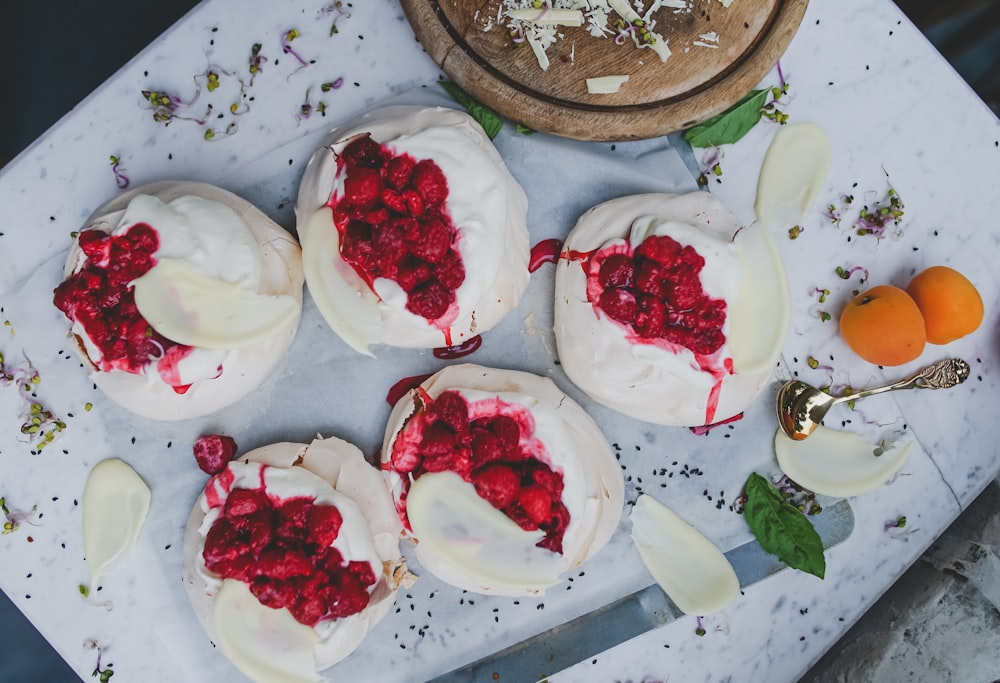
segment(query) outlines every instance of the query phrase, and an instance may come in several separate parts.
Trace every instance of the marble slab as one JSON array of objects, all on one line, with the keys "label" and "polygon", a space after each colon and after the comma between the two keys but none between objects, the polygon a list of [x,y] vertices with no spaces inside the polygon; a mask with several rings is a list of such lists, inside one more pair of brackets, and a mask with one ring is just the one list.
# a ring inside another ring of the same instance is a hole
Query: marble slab
[{"label": "marble slab", "polygon": [[[286,360],[260,390],[216,416],[174,426],[140,419],[115,407],[94,390],[62,336],[60,314],[45,301],[60,275],[70,236],[95,207],[119,191],[108,157],[114,154],[132,185],[168,178],[203,180],[243,193],[288,228],[298,175],[324,129],[395,95],[429,89],[440,75],[391,0],[352,3],[345,16],[323,3],[208,0],[151,45],[0,173],[0,319],[0,349],[10,363],[29,358],[42,377],[37,396],[69,425],[62,437],[38,454],[22,440],[16,392],[0,390],[0,492],[12,510],[28,513],[17,532],[0,537],[0,585],[83,678],[94,669],[97,645],[124,681],[233,680],[238,676],[199,629],[180,583],[180,538],[187,513],[205,479],[190,457],[190,444],[200,432],[230,433],[245,449],[282,439],[307,440],[317,432],[342,436],[374,454],[387,413],[386,380],[369,381],[376,361],[356,360],[327,329],[307,296],[302,326]],[[996,270],[1000,124],[890,2],[813,3],[781,66],[792,87],[784,109],[792,121],[816,121],[829,133],[835,148],[832,171],[797,240],[774,234],[788,270],[794,322],[778,374],[822,384],[866,385],[897,378],[946,354],[964,357],[974,366],[971,381],[950,393],[912,392],[889,395],[831,413],[831,419],[874,439],[901,433],[917,441],[909,462],[890,485],[851,500],[856,522],[852,537],[829,552],[826,580],[790,571],[751,587],[730,609],[704,619],[706,634],[698,637],[694,617],[681,619],[551,677],[555,680],[795,680],[851,625],[998,472],[998,276]],[[328,673],[340,679],[421,680],[593,608],[648,582],[623,525],[609,547],[541,601],[467,596],[424,575],[353,655]],[[724,548],[749,538],[741,517],[728,510],[750,471],[773,472],[771,390],[750,408],[744,420],[704,436],[625,421],[600,406],[587,407],[621,453],[629,501],[644,490],[669,502]],[[940,262],[957,268],[979,285],[988,316],[978,333],[945,348],[931,347],[908,367],[881,370],[855,358],[818,310],[838,312],[862,279],[839,280],[833,268],[863,266],[871,283],[905,284],[911,274]],[[633,192],[690,188],[691,175],[677,163],[668,139],[620,146],[517,136],[508,124],[497,145],[530,195],[532,241],[566,234],[574,214],[599,199]],[[111,455],[125,458],[152,485],[154,503],[138,549],[125,567],[85,600],[77,588],[85,581],[79,504],[86,475],[95,463]],[[562,376],[550,341],[550,268],[537,272],[521,307],[494,332],[497,339],[517,339],[516,346],[487,343],[471,360],[549,374],[574,397],[584,399]],[[776,126],[764,121],[739,143],[723,149],[722,175],[710,190],[750,223],[758,169]],[[906,205],[898,232],[882,240],[857,236],[851,228],[858,205],[882,200],[891,185]],[[405,376],[441,366],[429,353],[386,350],[377,355]],[[142,90],[168,91],[189,102],[168,125],[155,122]],[[837,225],[824,213],[846,193],[856,197]],[[548,183],[537,180],[548,157],[570,159]],[[250,83],[249,63],[254,43],[261,43],[262,71]],[[204,73],[218,71],[221,87],[209,93]],[[907,529],[885,531],[884,524],[906,514]],[[312,367],[325,367],[331,379],[317,386]],[[299,34],[285,54],[282,39],[294,28]],[[815,288],[831,290],[828,301],[819,305]],[[778,84],[773,71],[762,85]]]}]

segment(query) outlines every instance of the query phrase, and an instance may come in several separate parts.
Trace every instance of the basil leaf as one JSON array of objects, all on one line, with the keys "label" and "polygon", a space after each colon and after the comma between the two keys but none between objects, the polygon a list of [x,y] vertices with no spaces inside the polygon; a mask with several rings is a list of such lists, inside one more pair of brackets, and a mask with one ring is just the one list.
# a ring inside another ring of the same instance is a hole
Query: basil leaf
[{"label": "basil leaf", "polygon": [[744,516],[754,535],[765,551],[775,555],[789,566],[823,578],[825,574],[825,562],[822,541],[810,522],[802,512],[784,500],[775,487],[764,477],[753,472],[746,482],[745,489],[747,498],[744,508]]},{"label": "basil leaf", "polygon": [[469,113],[483,128],[489,138],[494,139],[501,129],[503,125],[501,118],[491,109],[479,103],[454,83],[449,81],[438,81],[439,85],[457,102],[465,108]]},{"label": "basil leaf", "polygon": [[760,119],[769,91],[765,89],[751,91],[732,107],[726,111],[690,128],[684,132],[684,138],[694,148],[704,148],[735,143],[754,127]]}]

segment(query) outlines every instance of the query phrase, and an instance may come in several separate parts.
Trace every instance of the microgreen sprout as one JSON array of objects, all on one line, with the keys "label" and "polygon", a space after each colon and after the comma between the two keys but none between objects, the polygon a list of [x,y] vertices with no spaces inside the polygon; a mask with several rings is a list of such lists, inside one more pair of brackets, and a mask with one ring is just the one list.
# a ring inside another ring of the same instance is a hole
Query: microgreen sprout
[{"label": "microgreen sprout", "polygon": [[520,134],[528,136],[529,135],[533,135],[536,131],[525,124],[517,123],[515,126],[515,131]]},{"label": "microgreen sprout", "polygon": [[788,235],[790,240],[794,240],[798,238],[804,230],[800,225],[796,225],[788,229]]},{"label": "microgreen sprout", "polygon": [[787,477],[788,476],[783,474],[778,477],[772,477],[771,482],[785,500],[787,502],[800,511],[807,515],[814,515],[822,512],[822,508],[817,501],[815,493],[799,485]]},{"label": "microgreen sprout", "polygon": [[813,293],[818,294],[818,299],[819,303],[825,303],[828,297],[831,293],[829,289],[822,288],[814,288]]},{"label": "microgreen sprout", "polygon": [[236,134],[238,131],[238,127],[235,122],[231,122],[225,129],[217,131],[210,127],[205,129],[204,138],[207,141],[217,141]]},{"label": "microgreen sprout", "polygon": [[58,419],[37,400],[36,388],[41,382],[41,377],[29,361],[23,366],[10,367],[5,364],[4,356],[0,352],[0,384],[7,386],[13,385],[17,387],[22,401],[21,415],[25,421],[21,424],[20,432],[28,437],[29,442],[39,451],[55,440],[56,436],[67,428],[66,423]]},{"label": "microgreen sprout", "polygon": [[897,192],[890,186],[884,199],[873,203],[871,207],[866,206],[860,210],[859,217],[854,221],[853,226],[859,236],[873,235],[877,238],[885,237],[885,232],[890,223],[898,226],[904,214],[904,206]]},{"label": "microgreen sprout", "polygon": [[709,173],[719,178],[724,174],[721,166],[721,162],[726,153],[719,147],[712,147],[707,150],[701,161],[701,171],[696,183],[702,187],[707,186],[709,179]]},{"label": "microgreen sprout", "polygon": [[283,52],[290,55],[299,62],[300,67],[308,66],[308,62],[301,57],[291,46],[291,42],[300,37],[299,31],[295,29],[290,29],[282,35],[281,43]]},{"label": "microgreen sprout", "polygon": [[262,43],[254,43],[251,49],[251,54],[249,60],[249,72],[251,76],[249,85],[252,86],[255,78],[257,74],[261,73],[263,69],[262,65],[267,61],[266,57],[260,54],[262,47]]},{"label": "microgreen sprout", "polygon": [[79,583],[78,588],[79,593],[85,598],[89,597],[90,590],[89,590],[88,586]]},{"label": "microgreen sprout", "polygon": [[115,673],[112,668],[113,664],[108,664],[103,670],[101,667],[101,660],[102,650],[95,642],[90,641],[90,646],[97,649],[97,661],[94,669],[91,675],[98,678],[101,683],[107,683]]},{"label": "microgreen sprout", "polygon": [[116,182],[117,187],[120,189],[127,189],[130,184],[129,177],[125,176],[120,167],[121,163],[120,157],[112,154],[109,158],[112,169]]},{"label": "microgreen sprout", "polygon": [[324,17],[335,16],[329,32],[330,37],[339,34],[338,20],[350,18],[351,15],[344,8],[344,2],[337,0],[322,7],[319,11],[320,17]]},{"label": "microgreen sprout", "polygon": [[819,318],[821,322],[827,322],[832,319],[832,315],[830,313],[821,310],[819,313]]},{"label": "microgreen sprout", "polygon": [[299,107],[295,117],[299,123],[310,118],[313,110],[313,106],[310,101],[311,92],[312,88],[310,87],[306,89],[303,103]]},{"label": "microgreen sprout", "polygon": [[189,106],[195,102],[200,95],[200,86],[190,101],[185,102],[178,97],[159,91],[143,90],[141,94],[152,107],[154,122],[168,124],[174,119],[192,121],[204,126],[204,120],[194,117],[182,116],[177,113],[178,107]]},{"label": "microgreen sprout", "polygon": [[771,88],[771,100],[762,108],[761,113],[763,116],[776,123],[783,125],[787,123],[789,118],[787,114],[778,109],[777,105],[781,104],[784,105],[781,101],[789,92],[790,84],[785,80],[780,61],[777,64],[777,70],[780,84]]},{"label": "microgreen sprout", "polygon": [[869,271],[865,268],[861,266],[857,266],[850,268],[846,268],[839,266],[835,267],[835,272],[842,280],[849,280],[855,272],[861,272],[864,274],[860,281],[863,283],[867,281],[869,277]]},{"label": "microgreen sprout", "polygon": [[20,523],[26,521],[30,524],[35,525],[28,519],[37,511],[37,506],[32,507],[30,511],[26,513],[18,511],[11,511],[6,504],[4,497],[0,497],[0,510],[4,517],[4,521],[1,534],[5,535],[13,533],[19,529]]},{"label": "microgreen sprout", "polygon": [[702,618],[701,616],[696,616],[696,625],[695,634],[700,637],[705,636],[707,632],[703,625]]},{"label": "microgreen sprout", "polygon": [[891,529],[901,529],[905,527],[907,522],[906,516],[901,516],[895,520],[890,521],[885,523],[884,528],[884,532],[887,532]]},{"label": "microgreen sprout", "polygon": [[321,92],[326,93],[332,90],[340,89],[343,85],[344,81],[343,77],[339,77],[334,80],[329,82],[325,82],[320,86]]}]

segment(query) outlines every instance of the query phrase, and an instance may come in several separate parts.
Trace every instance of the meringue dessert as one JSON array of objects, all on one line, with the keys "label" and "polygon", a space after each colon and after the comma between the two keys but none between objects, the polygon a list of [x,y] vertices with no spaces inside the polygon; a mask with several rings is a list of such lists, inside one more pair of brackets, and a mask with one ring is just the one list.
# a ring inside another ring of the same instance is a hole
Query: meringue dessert
[{"label": "meringue dessert", "polygon": [[419,349],[458,345],[495,326],[517,304],[528,283],[529,244],[526,223],[527,198],[478,123],[463,112],[441,107],[391,106],[370,112],[331,131],[309,162],[301,182],[295,212],[309,291],[330,327],[353,349],[369,355],[372,343]]},{"label": "meringue dessert", "polygon": [[726,420],[742,412],[770,380],[789,327],[790,306],[784,269],[768,231],[756,224],[747,227],[706,191],[681,195],[652,194],[623,197],[595,206],[582,216],[565,241],[557,264],[554,321],[559,358],[570,380],[597,401],[635,419],[664,425],[699,426]]},{"label": "meringue dessert", "polygon": [[184,581],[195,611],[210,638],[239,670],[255,681],[318,681],[317,673],[349,655],[391,607],[400,583],[410,578],[398,549],[401,525],[381,474],[367,463],[358,448],[334,437],[308,444],[278,443],[255,450],[231,462],[208,482],[191,513],[184,537]]},{"label": "meringue dessert", "polygon": [[512,596],[538,595],[605,545],[618,525],[625,497],[622,472],[603,434],[585,411],[547,379],[532,374],[466,364],[450,366],[431,376],[395,404],[388,422],[381,459],[396,508],[408,535],[416,542],[415,553],[421,565],[443,581],[471,592]]},{"label": "meringue dessert", "polygon": [[248,202],[218,187],[194,182],[159,182],[134,189],[101,206],[83,226],[68,255],[63,281],[54,291],[54,304],[68,317],[70,337],[94,381],[114,401],[137,414],[154,419],[175,420],[208,415],[236,401],[255,389],[284,355],[295,334],[301,311],[303,277],[300,248],[294,238]]}]

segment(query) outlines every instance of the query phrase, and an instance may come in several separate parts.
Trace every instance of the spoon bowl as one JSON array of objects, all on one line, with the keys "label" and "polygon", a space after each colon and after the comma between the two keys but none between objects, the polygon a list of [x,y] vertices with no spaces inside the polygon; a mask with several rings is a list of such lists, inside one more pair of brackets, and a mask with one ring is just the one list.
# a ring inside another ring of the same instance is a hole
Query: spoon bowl
[{"label": "spoon bowl", "polygon": [[836,404],[894,390],[918,388],[939,389],[952,387],[963,382],[969,377],[971,370],[969,364],[960,359],[945,359],[924,368],[908,378],[886,385],[838,397],[832,396],[800,380],[793,380],[782,386],[777,395],[776,412],[780,428],[793,440],[804,440],[815,430],[832,407]]}]

